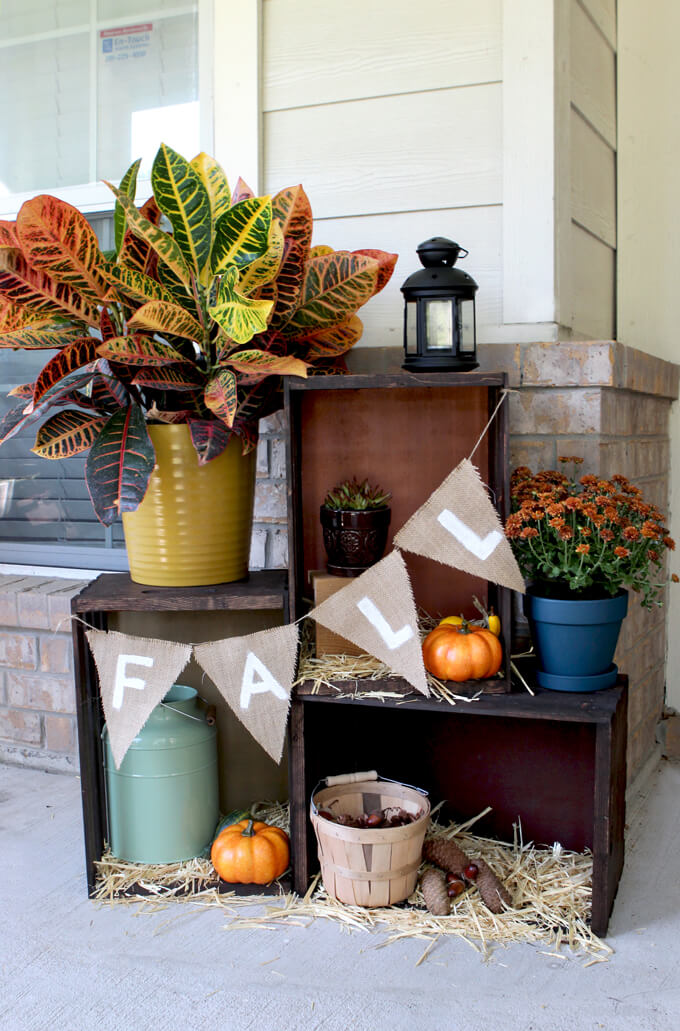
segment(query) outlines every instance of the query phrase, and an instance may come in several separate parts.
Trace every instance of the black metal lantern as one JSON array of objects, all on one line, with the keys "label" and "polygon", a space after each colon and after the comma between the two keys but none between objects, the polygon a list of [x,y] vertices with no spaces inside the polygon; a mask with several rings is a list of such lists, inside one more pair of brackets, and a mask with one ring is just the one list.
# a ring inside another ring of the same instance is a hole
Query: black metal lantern
[{"label": "black metal lantern", "polygon": [[458,258],[467,256],[468,251],[447,238],[435,237],[420,244],[417,250],[423,268],[408,277],[401,288],[405,301],[404,326],[404,369],[416,372],[439,371],[462,371],[474,369],[479,365],[476,359],[476,329],[475,294],[478,288],[477,283],[464,271],[454,266]]}]

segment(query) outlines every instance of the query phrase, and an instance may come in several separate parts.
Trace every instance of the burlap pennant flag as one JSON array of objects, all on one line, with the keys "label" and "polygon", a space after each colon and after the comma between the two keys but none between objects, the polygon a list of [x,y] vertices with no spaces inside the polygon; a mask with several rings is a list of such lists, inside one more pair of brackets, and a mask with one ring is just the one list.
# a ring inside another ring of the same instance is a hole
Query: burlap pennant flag
[{"label": "burlap pennant flag", "polygon": [[523,593],[525,589],[524,581],[499,517],[493,506],[478,471],[467,459],[463,459],[429,498],[411,517],[393,538],[395,546],[437,561]]},{"label": "burlap pennant flag", "polygon": [[194,647],[194,657],[212,680],[221,694],[252,736],[277,763],[281,761],[292,686],[297,661],[298,631],[297,623],[252,634],[205,643]]},{"label": "burlap pennant flag", "polygon": [[309,612],[313,619],[356,644],[400,675],[422,694],[429,695],[418,629],[417,616],[410,580],[403,558],[396,550],[357,577],[347,581],[347,585]]},{"label": "burlap pennant flag", "polygon": [[174,684],[191,656],[191,646],[174,642],[134,637],[116,632],[90,630],[86,633],[98,672],[102,700],[115,766],[119,768],[127,750],[154,708]]}]

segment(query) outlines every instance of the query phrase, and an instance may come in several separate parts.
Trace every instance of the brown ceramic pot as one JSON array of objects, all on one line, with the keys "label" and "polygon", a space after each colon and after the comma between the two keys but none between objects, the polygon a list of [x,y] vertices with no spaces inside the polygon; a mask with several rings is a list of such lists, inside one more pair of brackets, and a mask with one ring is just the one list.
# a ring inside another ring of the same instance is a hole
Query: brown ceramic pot
[{"label": "brown ceramic pot", "polygon": [[349,577],[358,576],[366,569],[380,560],[384,554],[391,515],[390,507],[362,511],[329,509],[325,506],[321,506],[320,512],[324,543],[328,558],[327,569],[330,574]]}]

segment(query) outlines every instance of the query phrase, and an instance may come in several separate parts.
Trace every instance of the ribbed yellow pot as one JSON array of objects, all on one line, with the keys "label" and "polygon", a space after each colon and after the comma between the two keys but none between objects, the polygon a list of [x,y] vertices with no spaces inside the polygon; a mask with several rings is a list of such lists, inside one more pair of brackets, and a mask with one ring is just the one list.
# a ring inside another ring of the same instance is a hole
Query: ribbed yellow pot
[{"label": "ribbed yellow pot", "polygon": [[187,424],[172,425],[153,425],[148,427],[156,454],[156,465],[143,501],[136,511],[123,514],[122,518],[132,581],[137,583],[159,586],[198,586],[237,581],[247,576],[252,526],[255,479],[255,450],[243,457],[240,438],[232,437],[223,454],[200,467]]}]

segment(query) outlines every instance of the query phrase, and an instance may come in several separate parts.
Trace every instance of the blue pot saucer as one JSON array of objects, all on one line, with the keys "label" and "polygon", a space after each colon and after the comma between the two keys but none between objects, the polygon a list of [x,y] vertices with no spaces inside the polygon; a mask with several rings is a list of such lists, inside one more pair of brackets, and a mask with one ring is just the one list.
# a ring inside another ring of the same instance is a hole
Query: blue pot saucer
[{"label": "blue pot saucer", "polygon": [[618,668],[616,664],[612,664],[604,673],[593,675],[563,675],[551,674],[541,671],[536,672],[537,683],[543,688],[556,691],[588,693],[601,690],[614,686],[618,675]]}]

